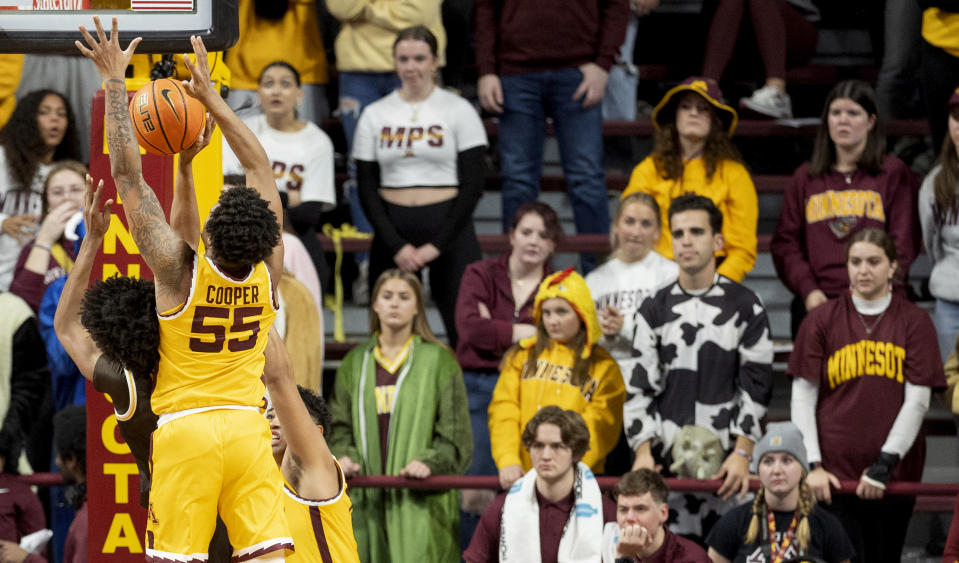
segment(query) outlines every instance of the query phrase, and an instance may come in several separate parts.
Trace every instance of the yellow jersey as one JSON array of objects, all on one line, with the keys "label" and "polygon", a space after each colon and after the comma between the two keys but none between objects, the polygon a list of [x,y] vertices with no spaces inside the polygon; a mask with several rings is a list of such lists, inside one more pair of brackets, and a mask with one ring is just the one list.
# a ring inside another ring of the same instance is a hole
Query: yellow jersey
[{"label": "yellow jersey", "polygon": [[198,254],[194,260],[191,289],[186,301],[174,310],[159,313],[160,343],[160,359],[152,401],[153,410],[157,415],[198,408],[222,406],[264,406],[265,388],[261,378],[265,362],[264,353],[270,327],[276,315],[277,306],[268,269],[264,262],[257,263],[244,279],[238,281],[221,271],[205,256]]},{"label": "yellow jersey", "polygon": [[286,516],[294,542],[295,552],[287,557],[287,561],[296,562],[333,562],[360,563],[352,523],[352,504],[346,492],[346,482],[338,463],[334,460],[338,470],[340,482],[339,494],[327,500],[311,500],[300,497],[290,483],[284,477],[284,491],[283,500]]}]

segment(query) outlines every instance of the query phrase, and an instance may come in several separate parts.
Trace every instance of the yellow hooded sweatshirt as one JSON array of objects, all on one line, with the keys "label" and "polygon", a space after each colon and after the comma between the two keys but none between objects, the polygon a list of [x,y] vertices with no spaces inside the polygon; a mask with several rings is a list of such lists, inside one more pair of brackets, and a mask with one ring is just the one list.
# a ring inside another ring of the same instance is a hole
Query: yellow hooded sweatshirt
[{"label": "yellow hooded sweatshirt", "polygon": [[531,457],[521,443],[521,435],[528,421],[544,406],[553,405],[576,411],[583,416],[590,433],[589,448],[582,460],[595,473],[602,473],[606,456],[616,444],[621,433],[625,387],[619,367],[606,350],[596,344],[601,335],[592,297],[584,279],[571,269],[545,277],[539,288],[534,305],[534,322],[540,326],[543,300],[554,298],[564,298],[577,313],[586,330],[587,340],[582,356],[591,360],[588,380],[582,385],[573,385],[570,381],[576,351],[553,339],[539,355],[534,373],[524,373],[524,367],[537,338],[524,339],[505,359],[488,411],[492,457],[499,469],[518,464],[527,472],[532,466]]}]

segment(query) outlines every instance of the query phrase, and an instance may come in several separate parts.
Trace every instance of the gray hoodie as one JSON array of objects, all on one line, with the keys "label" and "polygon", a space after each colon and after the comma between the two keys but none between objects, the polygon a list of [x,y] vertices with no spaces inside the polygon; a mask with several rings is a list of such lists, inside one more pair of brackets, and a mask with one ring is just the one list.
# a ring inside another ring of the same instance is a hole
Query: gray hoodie
[{"label": "gray hoodie", "polygon": [[936,166],[925,178],[922,183],[919,196],[919,212],[924,246],[933,263],[930,279],[930,291],[935,298],[959,303],[959,243],[959,222],[948,224],[937,224],[933,183],[942,166]]}]

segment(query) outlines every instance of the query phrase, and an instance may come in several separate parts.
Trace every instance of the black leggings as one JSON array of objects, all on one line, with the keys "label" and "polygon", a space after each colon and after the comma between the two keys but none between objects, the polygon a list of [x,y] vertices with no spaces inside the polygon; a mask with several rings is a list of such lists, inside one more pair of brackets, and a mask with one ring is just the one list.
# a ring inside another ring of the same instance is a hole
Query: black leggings
[{"label": "black leggings", "polygon": [[959,83],[959,57],[955,57],[943,50],[930,44],[923,39],[922,46],[922,70],[921,75],[922,85],[933,143],[933,149],[938,155],[947,132],[947,124],[948,114],[946,105],[954,90]]},{"label": "black leggings", "polygon": [[[455,349],[456,344],[455,309],[460,281],[467,265],[480,259],[481,252],[471,219],[464,226],[437,259],[429,263],[429,279],[432,297],[441,314],[450,346]],[[387,216],[401,237],[408,243],[416,247],[433,241],[445,219],[451,217],[454,199],[434,204],[412,207],[397,205],[383,201]],[[371,296],[377,278],[388,269],[397,267],[393,259],[394,252],[384,244],[374,232],[370,256],[369,275]]]}]

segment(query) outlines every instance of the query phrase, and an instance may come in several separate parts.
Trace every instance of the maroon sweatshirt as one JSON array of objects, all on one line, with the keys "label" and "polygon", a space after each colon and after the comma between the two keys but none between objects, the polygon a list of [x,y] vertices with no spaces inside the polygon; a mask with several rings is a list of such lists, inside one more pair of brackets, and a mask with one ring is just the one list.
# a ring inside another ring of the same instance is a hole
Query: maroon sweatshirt
[{"label": "maroon sweatshirt", "polygon": [[820,289],[831,299],[850,287],[844,253],[846,243],[854,233],[869,227],[879,228],[890,234],[896,246],[900,269],[906,276],[918,252],[920,237],[917,213],[918,178],[900,159],[887,155],[884,159],[881,173],[874,177],[859,169],[848,176],[838,172],[831,172],[821,177],[811,178],[808,173],[808,164],[804,164],[796,170],[783,197],[781,214],[770,248],[776,270],[781,281],[794,293],[803,298],[816,289]]},{"label": "maroon sweatshirt", "polygon": [[476,0],[475,50],[479,75],[492,74],[514,74],[579,66],[588,62],[593,62],[608,71],[614,62],[624,38],[629,16],[628,0]]},{"label": "maroon sweatshirt", "polygon": [[[516,312],[508,271],[508,253],[499,257],[481,260],[468,265],[462,277],[456,305],[455,318],[458,340],[456,351],[457,360],[464,371],[481,371],[498,372],[500,362],[504,354],[512,344],[512,330],[514,324],[533,324],[532,314],[536,291],[532,292],[526,303]],[[492,319],[480,317],[478,303],[482,303],[489,309]],[[544,269],[544,277],[553,272],[548,262]]]},{"label": "maroon sweatshirt", "polygon": [[[14,276],[9,289],[10,292],[22,298],[33,309],[34,313],[38,313],[44,295],[50,284],[60,277],[68,273],[66,269],[59,264],[51,254],[47,271],[42,275],[30,271],[25,268],[26,261],[33,247],[34,240],[23,247],[17,261],[14,271]],[[59,242],[72,260],[76,253],[76,249],[73,242],[64,239]]]}]

